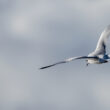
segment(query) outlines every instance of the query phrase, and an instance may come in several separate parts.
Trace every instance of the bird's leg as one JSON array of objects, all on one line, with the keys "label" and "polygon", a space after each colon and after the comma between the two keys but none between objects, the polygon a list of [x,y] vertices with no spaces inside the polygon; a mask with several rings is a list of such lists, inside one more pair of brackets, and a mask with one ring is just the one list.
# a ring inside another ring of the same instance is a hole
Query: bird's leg
[{"label": "bird's leg", "polygon": [[86,62],[86,66],[90,65],[89,64],[87,59]]},{"label": "bird's leg", "polygon": [[90,65],[88,64],[90,63],[86,63],[86,66]]}]

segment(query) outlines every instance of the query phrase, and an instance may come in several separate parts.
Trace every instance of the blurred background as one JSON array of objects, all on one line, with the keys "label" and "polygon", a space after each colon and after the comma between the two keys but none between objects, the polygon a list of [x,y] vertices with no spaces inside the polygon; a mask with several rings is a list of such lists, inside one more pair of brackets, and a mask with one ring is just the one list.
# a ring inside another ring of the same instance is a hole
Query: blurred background
[{"label": "blurred background", "polygon": [[[45,0],[0,0],[0,110],[110,110],[110,65],[109,63],[101,65],[89,65],[87,68],[85,61],[81,60],[76,61],[66,64],[43,70],[38,70],[39,67],[43,66],[75,56],[86,55],[94,50],[97,42],[101,33],[106,26],[110,23],[110,0]],[[108,43],[108,54],[110,51],[110,43]]]}]

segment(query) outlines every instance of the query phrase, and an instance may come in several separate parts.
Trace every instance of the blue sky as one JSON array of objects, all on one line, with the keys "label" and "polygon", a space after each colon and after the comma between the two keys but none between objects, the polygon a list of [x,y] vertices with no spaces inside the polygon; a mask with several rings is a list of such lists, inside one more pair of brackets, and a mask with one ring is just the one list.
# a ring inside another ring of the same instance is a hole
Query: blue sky
[{"label": "blue sky", "polygon": [[[87,67],[84,60],[72,62],[68,64],[61,65],[48,69],[41,71],[37,69],[42,66],[43,66],[74,56],[87,55],[94,50],[97,42],[101,33],[106,26],[110,23],[110,1],[108,0],[68,0],[0,0],[0,51],[0,67],[1,65],[0,74],[0,109],[3,110],[67,110],[67,109],[71,110],[75,109],[76,110],[110,110],[110,87],[110,77],[109,68],[110,64],[96,65],[91,65]],[[108,42],[108,53],[110,47]]]}]

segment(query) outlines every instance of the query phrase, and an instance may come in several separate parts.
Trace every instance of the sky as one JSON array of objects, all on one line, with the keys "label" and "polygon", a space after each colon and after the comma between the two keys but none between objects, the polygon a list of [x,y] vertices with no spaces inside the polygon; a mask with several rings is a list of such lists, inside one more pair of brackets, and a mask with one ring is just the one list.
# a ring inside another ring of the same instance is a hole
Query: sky
[{"label": "sky", "polygon": [[[78,60],[67,64],[61,65],[47,69],[43,70],[37,69],[43,66],[48,65],[65,59],[71,57],[76,56],[87,55],[95,49],[98,40],[101,33],[106,26],[110,24],[110,1],[108,0],[48,0],[0,0],[0,68],[0,110],[110,110],[110,74],[109,69],[110,63],[99,65],[90,65],[86,68],[86,62],[83,60]],[[109,54],[110,43],[108,41],[108,47],[107,49]]]}]

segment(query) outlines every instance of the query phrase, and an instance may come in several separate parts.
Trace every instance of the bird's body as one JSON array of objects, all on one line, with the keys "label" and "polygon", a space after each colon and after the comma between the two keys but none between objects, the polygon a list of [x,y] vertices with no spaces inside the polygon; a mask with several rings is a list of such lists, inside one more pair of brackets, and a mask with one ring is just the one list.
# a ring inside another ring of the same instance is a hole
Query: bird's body
[{"label": "bird's body", "polygon": [[105,54],[106,55],[101,54],[97,55],[95,55],[94,51],[92,54],[91,52],[88,56],[88,57],[93,56],[97,56],[97,60],[96,58],[92,59],[85,60],[87,61],[87,64],[98,64],[107,63],[108,62],[107,59],[109,59],[109,56]]},{"label": "bird's body", "polygon": [[98,57],[98,59],[89,59],[87,60],[87,64],[100,64],[109,62],[105,59]]},{"label": "bird's body", "polygon": [[97,44],[95,51],[94,51],[88,55],[87,56],[73,57],[60,62],[52,64],[52,65],[42,67],[39,69],[44,69],[50,67],[60,64],[69,62],[74,60],[81,59],[86,59],[87,65],[90,64],[100,64],[107,63],[110,58],[110,55],[106,54],[106,44],[107,40],[110,35],[110,25],[108,25],[104,30],[101,35]]}]

